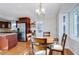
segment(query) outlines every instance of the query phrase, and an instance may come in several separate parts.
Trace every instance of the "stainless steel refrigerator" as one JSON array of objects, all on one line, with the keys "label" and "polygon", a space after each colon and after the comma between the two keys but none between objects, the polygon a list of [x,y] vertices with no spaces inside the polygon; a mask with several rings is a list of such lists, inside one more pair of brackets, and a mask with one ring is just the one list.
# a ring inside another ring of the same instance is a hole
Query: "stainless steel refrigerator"
[{"label": "stainless steel refrigerator", "polygon": [[19,23],[17,24],[17,28],[18,28],[21,35],[19,36],[22,37],[18,40],[22,41],[26,41],[26,23]]}]

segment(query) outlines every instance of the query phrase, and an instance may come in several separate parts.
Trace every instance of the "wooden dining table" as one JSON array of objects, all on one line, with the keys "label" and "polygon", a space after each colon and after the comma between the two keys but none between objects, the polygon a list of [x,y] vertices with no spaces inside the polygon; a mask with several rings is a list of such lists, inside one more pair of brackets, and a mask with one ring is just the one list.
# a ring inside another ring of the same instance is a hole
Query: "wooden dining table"
[{"label": "wooden dining table", "polygon": [[50,36],[48,37],[44,37],[47,38],[47,44],[51,44],[54,43],[54,37]]},{"label": "wooden dining table", "polygon": [[[54,38],[56,37],[51,36],[47,36],[45,37],[40,37],[41,38],[46,38],[47,42],[47,45],[53,44],[55,39]],[[36,37],[36,38],[40,38],[38,37]]]},{"label": "wooden dining table", "polygon": [[46,37],[42,37],[45,38],[47,39],[47,44],[53,44],[54,42],[54,37],[52,36],[48,36]]},{"label": "wooden dining table", "polygon": [[[35,37],[38,38],[46,38],[47,42],[47,44],[53,44],[55,39],[54,38],[56,37],[52,36],[46,36],[44,37]],[[29,40],[31,40],[30,38]]]},{"label": "wooden dining table", "polygon": [[[46,38],[47,40],[48,45],[49,44],[54,43],[54,38],[56,37],[52,36],[45,36],[47,37],[43,37],[41,38]],[[27,36],[28,40],[30,40],[29,36],[31,36],[31,34],[28,34]]]}]

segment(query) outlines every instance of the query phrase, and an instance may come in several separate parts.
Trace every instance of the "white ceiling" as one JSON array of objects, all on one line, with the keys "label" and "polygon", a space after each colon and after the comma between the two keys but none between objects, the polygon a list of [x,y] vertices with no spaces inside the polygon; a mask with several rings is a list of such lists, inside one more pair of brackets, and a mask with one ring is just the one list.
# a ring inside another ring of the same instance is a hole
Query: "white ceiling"
[{"label": "white ceiling", "polygon": [[[12,20],[16,20],[17,18],[27,16],[31,18],[38,18],[39,17],[36,12],[36,9],[39,8],[39,3],[0,3],[0,18],[2,18]],[[52,17],[50,18],[55,17],[56,17],[56,16],[60,9],[62,13],[63,10],[63,12],[68,10],[69,13],[69,10],[73,8],[76,4],[77,3],[73,4],[70,4],[72,3],[68,4],[56,3],[43,3],[42,6],[43,7],[45,8],[45,17]]]},{"label": "white ceiling", "polygon": [[61,7],[60,12],[63,12],[61,13],[65,12],[69,12],[76,8],[78,5],[79,7],[79,4],[77,3],[64,3]]}]

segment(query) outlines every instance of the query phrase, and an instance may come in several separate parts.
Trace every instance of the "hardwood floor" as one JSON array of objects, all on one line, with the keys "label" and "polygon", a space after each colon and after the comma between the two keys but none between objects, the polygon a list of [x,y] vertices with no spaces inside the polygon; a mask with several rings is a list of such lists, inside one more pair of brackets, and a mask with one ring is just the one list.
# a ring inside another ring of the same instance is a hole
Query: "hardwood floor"
[{"label": "hardwood floor", "polygon": [[[65,49],[64,51],[64,55],[75,55],[72,53],[73,52],[68,49]],[[59,52],[55,52],[52,54],[57,55],[61,55],[61,53]],[[32,55],[32,49],[31,48],[27,48],[29,49],[29,54]],[[26,47],[29,47],[30,45],[30,43],[28,41],[26,44]]]},{"label": "hardwood floor", "polygon": [[27,50],[26,47],[26,42],[18,42],[18,44],[16,45],[17,46],[7,51],[0,51],[0,55],[23,55],[26,50]]},{"label": "hardwood floor", "polygon": [[[30,47],[30,42],[25,43],[27,42],[18,42],[17,46],[7,51],[1,51],[0,49],[0,55],[32,55],[32,49]],[[65,55],[73,55],[73,54],[69,49],[65,49],[64,54]],[[54,55],[60,55],[60,53],[56,52],[55,51]]]},{"label": "hardwood floor", "polygon": [[68,49],[65,49],[64,54],[67,55],[75,55],[72,53],[73,52]]}]

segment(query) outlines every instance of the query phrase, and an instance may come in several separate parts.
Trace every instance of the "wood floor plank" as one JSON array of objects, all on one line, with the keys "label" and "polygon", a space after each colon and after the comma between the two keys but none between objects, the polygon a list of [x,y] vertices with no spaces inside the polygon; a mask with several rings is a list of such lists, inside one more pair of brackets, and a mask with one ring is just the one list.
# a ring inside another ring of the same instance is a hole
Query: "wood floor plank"
[{"label": "wood floor plank", "polygon": [[[0,55],[32,55],[32,49],[30,47],[30,42],[29,41],[27,42],[18,42],[18,44],[16,45],[17,46],[7,51],[1,51],[0,49]],[[73,54],[69,49],[65,49],[64,54],[65,55],[73,55]],[[54,55],[60,55],[60,53],[56,52],[55,51]]]}]

